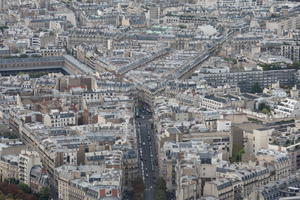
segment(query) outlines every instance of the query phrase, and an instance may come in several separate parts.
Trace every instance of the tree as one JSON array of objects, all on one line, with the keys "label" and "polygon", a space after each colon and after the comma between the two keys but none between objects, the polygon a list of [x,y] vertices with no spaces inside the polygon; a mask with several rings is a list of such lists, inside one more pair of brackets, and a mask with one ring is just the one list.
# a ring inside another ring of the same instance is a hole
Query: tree
[{"label": "tree", "polygon": [[179,25],[177,26],[181,29],[186,29],[188,27],[185,25]]},{"label": "tree", "polygon": [[258,106],[258,110],[260,111],[264,109],[265,107],[266,109],[266,104],[264,103],[260,103]]},{"label": "tree", "polygon": [[6,200],[6,199],[5,195],[1,192],[0,193],[0,200]]},{"label": "tree", "polygon": [[260,83],[255,83],[252,85],[251,92],[252,93],[262,93],[263,90],[262,89],[259,84]]},{"label": "tree", "polygon": [[166,190],[167,190],[166,185],[166,180],[165,182],[164,178],[160,177],[158,177],[156,181],[155,190],[155,200],[165,200],[167,199]]},{"label": "tree", "polygon": [[11,184],[17,184],[20,182],[14,178],[8,178],[10,179],[5,179],[4,182]]},{"label": "tree", "polygon": [[228,62],[230,62],[234,64],[237,64],[237,59],[229,57],[225,57],[224,60]]},{"label": "tree", "polygon": [[28,194],[31,193],[31,190],[29,186],[23,183],[19,183],[17,186],[18,189]]},{"label": "tree", "polygon": [[141,177],[137,177],[133,182],[132,186],[133,188],[134,196],[133,194],[133,199],[136,200],[143,199],[144,187],[143,179]]},{"label": "tree", "polygon": [[258,111],[260,111],[262,113],[266,114],[270,114],[271,110],[269,106],[270,105],[268,105],[264,103],[260,103],[258,107]]},{"label": "tree", "polygon": [[158,200],[166,200],[167,199],[166,192],[162,190],[159,190],[155,192],[155,197],[154,195],[155,198],[153,199]]},{"label": "tree", "polygon": [[49,188],[47,187],[42,187],[39,193],[38,194],[38,200],[48,200],[49,198]]},{"label": "tree", "polygon": [[241,149],[236,155],[236,161],[239,162],[242,160],[242,154],[246,153],[245,152],[244,149]]},{"label": "tree", "polygon": [[165,178],[159,177],[158,176],[158,180],[157,178],[155,189],[157,190],[161,190],[166,191],[166,183],[164,179]]},{"label": "tree", "polygon": [[0,31],[3,33],[5,29],[9,29],[8,28],[7,26],[0,26]]},{"label": "tree", "polygon": [[1,189],[3,193],[7,195],[11,194],[12,196],[18,193],[19,192],[16,186],[17,185],[10,184],[6,184],[5,186],[4,184],[3,188],[1,184]]},{"label": "tree", "polygon": [[22,54],[18,57],[23,58],[27,58],[30,57],[26,54]]},{"label": "tree", "polygon": [[263,108],[261,112],[264,114],[269,114],[271,112],[266,108],[264,108],[264,110]]},{"label": "tree", "polygon": [[[6,182],[2,182],[1,184],[0,182],[0,200],[4,198],[4,199],[8,200],[9,199],[15,200],[13,199],[32,200],[37,200],[36,196],[32,194],[23,192],[26,191],[30,190],[30,188],[25,184],[17,184],[19,185],[14,184],[10,184]],[[4,195],[1,195],[2,194]]]}]

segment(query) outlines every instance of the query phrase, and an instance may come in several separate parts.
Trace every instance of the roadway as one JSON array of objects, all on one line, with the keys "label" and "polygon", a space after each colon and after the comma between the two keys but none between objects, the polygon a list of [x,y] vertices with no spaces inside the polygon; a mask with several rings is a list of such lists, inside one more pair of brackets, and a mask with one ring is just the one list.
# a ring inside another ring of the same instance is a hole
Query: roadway
[{"label": "roadway", "polygon": [[[151,89],[145,85],[139,82],[138,83],[136,79],[132,79],[129,77],[126,78],[136,85],[138,89],[141,88],[149,93],[153,94],[153,95],[158,92],[163,90],[169,81],[175,80],[182,79],[187,75],[197,69],[199,65],[208,59],[216,50],[220,49],[223,44],[224,43],[231,39],[234,34],[234,31],[230,30],[228,30],[226,34],[217,42],[209,46],[208,49],[198,54],[197,56],[190,60],[186,62],[178,68],[167,75],[163,81],[159,83],[157,87],[155,89]],[[121,67],[117,73],[122,74],[126,73],[131,70],[135,69],[139,67],[145,63],[151,62],[151,59],[145,57],[140,60],[136,61],[136,63],[132,63],[128,65]],[[167,48],[163,50],[160,51],[171,51],[171,49]],[[159,53],[156,54],[160,55]],[[156,56],[153,57],[156,58]]]},{"label": "roadway", "polygon": [[157,167],[155,167],[155,163],[157,163],[154,150],[155,147],[154,142],[153,128],[151,127],[153,126],[151,121],[152,117],[151,113],[146,110],[145,108],[141,107],[139,107],[139,116],[136,118],[138,146],[139,153],[139,157],[141,172],[144,182],[144,200],[153,200],[154,198],[154,185],[153,187],[156,175],[155,177]]},{"label": "roadway", "polygon": [[167,80],[181,79],[183,77],[188,73],[197,69],[199,65],[209,58],[216,50],[220,48],[222,44],[230,39],[233,35],[233,31],[229,30],[226,35],[224,35],[220,41],[215,44],[211,45],[210,46],[208,49],[201,53],[199,55],[185,63],[181,66],[175,70],[176,71],[166,77]]},{"label": "roadway", "polygon": [[164,56],[170,52],[171,50],[172,49],[167,47],[162,49],[161,49],[155,52],[149,53],[150,54],[146,56],[134,61],[133,62],[121,67],[117,70],[117,73],[122,74],[124,74],[132,70],[136,69],[145,65],[153,61],[162,56]]}]

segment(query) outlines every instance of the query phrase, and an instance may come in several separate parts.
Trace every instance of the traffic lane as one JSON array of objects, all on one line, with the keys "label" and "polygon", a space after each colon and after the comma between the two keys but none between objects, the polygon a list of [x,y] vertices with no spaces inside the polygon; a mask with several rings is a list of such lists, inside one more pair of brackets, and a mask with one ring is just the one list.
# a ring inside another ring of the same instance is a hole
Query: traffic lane
[{"label": "traffic lane", "polygon": [[[147,156],[143,156],[143,160],[144,170],[147,175],[147,179],[150,175],[150,179],[152,175],[151,171],[152,173],[152,168],[151,157]],[[148,152],[148,149],[144,147],[143,151],[145,155],[146,154],[150,154]]]},{"label": "traffic lane", "polygon": [[153,190],[149,189],[146,189],[145,192],[145,200],[153,200],[154,199],[153,196]]},{"label": "traffic lane", "polygon": [[140,129],[139,127],[140,133],[141,142],[140,146],[140,150],[142,150],[143,156],[142,154],[143,162],[144,177],[145,185],[145,199],[153,200],[153,174],[152,169],[153,171],[152,164],[152,160],[151,156],[153,148],[150,148],[151,144],[151,138],[149,142],[148,139],[149,134],[151,137],[151,123],[148,121],[143,119],[137,120],[140,124]]},{"label": "traffic lane", "polygon": [[145,165],[148,167],[146,169],[146,166],[144,170],[145,172],[145,176],[148,181],[149,179],[151,183],[153,176],[153,175],[151,167],[151,164],[146,163]]},{"label": "traffic lane", "polygon": [[142,144],[142,148],[141,146],[140,151],[141,151],[143,156],[142,157],[144,161],[145,159],[147,163],[147,165],[150,158],[151,158],[149,154],[149,150],[150,151],[148,147],[148,142],[147,144],[145,139],[143,139],[141,140]]}]

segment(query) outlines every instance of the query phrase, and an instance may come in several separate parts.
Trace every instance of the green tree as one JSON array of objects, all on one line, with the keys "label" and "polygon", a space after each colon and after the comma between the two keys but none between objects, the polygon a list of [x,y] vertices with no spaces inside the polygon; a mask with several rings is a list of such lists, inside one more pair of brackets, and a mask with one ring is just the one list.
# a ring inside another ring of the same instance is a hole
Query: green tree
[{"label": "green tree", "polygon": [[156,184],[155,189],[157,190],[161,190],[166,191],[166,183],[164,179],[165,178],[159,177],[158,177],[156,181]]},{"label": "green tree", "polygon": [[185,25],[179,25],[177,26],[181,29],[186,29],[188,27]]},{"label": "green tree", "polygon": [[270,106],[264,103],[260,103],[258,107],[258,111],[265,114],[270,114],[271,111]]},{"label": "green tree", "polygon": [[155,192],[155,194],[154,199],[157,200],[166,200],[167,199],[166,192],[162,190],[159,190]]},{"label": "green tree", "polygon": [[22,54],[18,57],[23,58],[27,58],[30,57],[26,54]]},{"label": "green tree", "polygon": [[293,64],[289,67],[293,68],[298,69],[300,68],[300,62],[293,62]]},{"label": "green tree", "polygon": [[260,83],[254,83],[251,88],[251,93],[262,93],[263,90],[262,89],[259,84]]},{"label": "green tree", "polygon": [[7,26],[0,26],[0,31],[3,33],[5,29],[9,29],[8,28]]},{"label": "green tree", "polygon": [[264,103],[260,103],[258,106],[258,110],[261,111],[268,106]]},{"label": "green tree", "polygon": [[237,155],[236,160],[240,162],[242,160],[242,156],[245,152],[244,149],[242,149],[237,153],[236,157]]},{"label": "green tree", "polygon": [[29,186],[23,183],[19,183],[17,186],[18,189],[28,194],[31,193],[31,190]]},{"label": "green tree", "polygon": [[155,190],[155,200],[165,200],[167,199],[167,195],[166,190],[167,190],[166,186],[166,182],[163,177],[158,177],[156,181]]},{"label": "green tree", "polygon": [[263,108],[261,112],[264,114],[269,114],[270,112],[271,111],[266,108],[264,108],[264,110]]},{"label": "green tree", "polygon": [[233,154],[231,158],[230,157],[230,162],[240,162],[242,160],[242,156],[245,152],[243,148],[237,152],[233,152]]},{"label": "green tree", "polygon": [[37,195],[38,196],[38,200],[48,200],[49,198],[49,188],[47,187],[42,187],[40,191]]},{"label": "green tree", "polygon": [[5,195],[1,192],[0,193],[0,200],[6,200],[6,199]]},{"label": "green tree", "polygon": [[225,57],[224,60],[228,62],[230,62],[234,64],[237,64],[237,59],[229,57]]}]

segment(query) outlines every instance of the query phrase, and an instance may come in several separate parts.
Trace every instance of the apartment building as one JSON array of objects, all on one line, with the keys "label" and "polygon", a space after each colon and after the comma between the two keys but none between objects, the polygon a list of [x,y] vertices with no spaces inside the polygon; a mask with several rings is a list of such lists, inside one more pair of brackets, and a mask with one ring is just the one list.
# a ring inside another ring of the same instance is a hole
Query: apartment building
[{"label": "apartment building", "polygon": [[0,165],[0,180],[3,181],[9,179],[13,179],[18,180],[19,178],[19,166],[18,168],[19,161],[19,157],[16,155],[3,155],[5,156],[1,156]]},{"label": "apartment building", "polygon": [[179,200],[191,199],[195,199],[199,196],[201,195],[201,188],[199,188],[199,184],[200,180],[196,177],[187,176],[187,177],[182,176],[179,181],[178,184],[176,192],[176,198]]},{"label": "apartment building", "polygon": [[261,129],[256,129],[248,131],[244,131],[243,136],[244,139],[243,140],[245,153],[248,155],[255,155],[261,149],[267,149],[272,135],[273,129],[263,128],[259,128]]},{"label": "apartment building", "polygon": [[81,43],[92,44],[102,43],[104,44],[106,43],[107,37],[103,31],[104,30],[88,28],[84,29],[75,28],[75,29],[70,31],[70,33],[68,37],[68,47],[70,48],[76,45],[83,44]]},{"label": "apartment building", "polygon": [[278,115],[283,118],[284,117],[299,117],[300,115],[300,102],[298,100],[289,98],[285,98],[287,99],[283,99],[279,104],[277,104],[274,110],[275,114]]},{"label": "apartment building", "polygon": [[183,135],[182,137],[182,141],[202,141],[208,144],[210,144],[213,148],[218,150],[218,151],[222,152],[222,159],[225,160],[229,160],[229,159],[232,155],[232,135],[231,131],[226,132],[222,131],[212,131],[210,132],[199,132],[191,133],[187,135]]},{"label": "apartment building", "polygon": [[200,106],[205,108],[209,110],[214,110],[225,109],[229,107],[241,107],[244,103],[240,98],[239,96],[231,95],[216,95],[212,94],[210,95],[206,95],[202,97],[200,97],[200,103],[199,101]]},{"label": "apartment building", "polygon": [[299,62],[300,60],[300,45],[297,43],[295,42],[290,44],[288,43],[284,43],[281,47],[281,55],[285,57],[290,59],[295,62]]},{"label": "apartment building", "polygon": [[72,199],[80,200],[85,199],[89,200],[93,200],[109,198],[122,199],[122,191],[123,193],[122,184],[123,179],[122,176],[122,171],[118,169],[109,169],[104,166],[90,165],[74,166],[66,165],[60,167],[56,169],[56,178],[58,182],[58,198],[61,200],[74,200]]},{"label": "apartment building", "polygon": [[254,35],[250,35],[244,34],[246,35],[242,35],[234,37],[234,39],[232,45],[236,52],[239,53],[256,45],[262,40],[263,40],[263,36],[259,36],[252,34]]},{"label": "apartment building", "polygon": [[48,187],[49,185],[49,177],[46,172],[42,169],[42,166],[38,165],[36,165],[31,169],[30,174],[30,185],[29,185],[32,191],[36,193],[40,192],[43,187]]},{"label": "apartment building", "polygon": [[297,13],[296,15],[286,18],[273,19],[269,21],[266,22],[266,29],[270,30],[275,31],[279,34],[280,34],[284,31],[289,30],[294,30],[299,29],[300,25],[299,21],[300,17],[299,13],[298,15]]},{"label": "apartment building", "polygon": [[269,145],[269,149],[272,150],[283,152],[288,154],[288,158],[290,159],[291,165],[291,173],[296,173],[296,171],[300,169],[300,144],[298,140],[293,137],[296,136],[300,133],[296,132],[295,132],[287,139],[279,136],[285,135],[290,133],[288,132],[282,132],[281,134],[277,135],[273,135],[272,140]]},{"label": "apartment building", "polygon": [[279,199],[285,199],[290,200],[299,198],[299,189],[300,185],[299,178],[299,174],[297,173],[293,176],[287,177],[279,180],[277,181],[273,181],[265,185],[263,185],[259,187],[255,190],[247,197],[246,196],[245,200],[260,199],[264,200]]},{"label": "apartment building", "polygon": [[215,22],[216,20],[217,19],[212,17],[210,18],[206,16],[187,15],[177,15],[169,14],[171,15],[166,15],[163,20],[167,24],[180,25],[178,24],[195,25],[202,25],[207,23],[208,22]]},{"label": "apartment building", "polygon": [[88,103],[98,103],[102,101],[103,101],[103,93],[101,92],[86,92],[82,94],[82,98]]},{"label": "apartment building", "polygon": [[0,0],[0,10],[4,10],[7,9],[7,2],[4,0]]},{"label": "apartment building", "polygon": [[217,198],[226,200],[243,199],[246,197],[257,187],[265,185],[269,180],[270,173],[268,169],[264,167],[257,166],[253,167],[245,165],[240,165],[234,166],[223,166],[217,169],[218,177],[214,180],[205,183],[204,190],[204,195],[208,196],[212,196]]},{"label": "apartment building", "polygon": [[254,83],[258,83],[261,87],[267,87],[272,85],[273,83],[280,82],[280,84],[288,86],[293,86],[296,82],[296,70],[290,69],[286,69],[284,70],[280,70],[260,71],[240,72],[236,72],[217,74],[202,74],[198,76],[204,79],[205,79],[208,84],[215,87],[222,86],[226,84],[231,85],[235,85],[241,88],[241,91],[251,91],[251,89]]},{"label": "apartment building", "polygon": [[176,185],[176,198],[179,200],[192,199],[196,199],[200,197],[203,193],[203,189],[206,182],[216,179],[216,163],[214,163],[210,160],[211,154],[207,153],[202,153],[200,154],[202,157],[201,161],[202,162],[198,161],[194,164],[192,160],[194,159],[192,155],[186,157],[181,161],[177,164],[176,171],[176,178],[177,176]]},{"label": "apartment building", "polygon": [[230,200],[235,198],[235,196],[239,196],[240,191],[239,187],[240,183],[238,180],[232,180],[225,178],[221,179],[219,179],[209,182],[206,183],[204,187],[204,195],[211,196],[213,196],[219,199]]},{"label": "apartment building", "polygon": [[270,181],[275,181],[290,176],[291,172],[291,161],[288,155],[288,153],[281,152],[273,150],[262,149],[257,152],[256,157],[257,160],[260,166],[266,166],[269,170],[271,174],[270,177]]},{"label": "apartment building", "polygon": [[192,187],[191,188],[185,183],[190,181],[185,179],[188,178],[192,178],[194,186],[198,188],[198,189],[194,191],[197,197],[201,192],[201,185],[204,180],[209,180],[215,178],[216,174],[216,168],[214,164],[222,157],[222,153],[213,150],[211,146],[201,141],[194,141],[190,142],[165,142],[159,154],[159,169],[160,176],[165,177],[167,189],[171,191],[176,191],[176,195],[181,198],[183,198],[187,195],[193,195],[193,193],[189,194],[186,194],[187,190],[189,191]]},{"label": "apartment building", "polygon": [[24,183],[28,185],[30,185],[30,173],[32,168],[36,165],[42,165],[40,157],[38,153],[34,151],[29,151],[23,150],[19,156],[18,170],[19,174],[19,180]]},{"label": "apartment building", "polygon": [[52,127],[61,127],[75,125],[77,124],[77,121],[76,116],[74,112],[59,112],[59,110],[53,110],[48,114],[44,115],[43,120],[43,124],[44,122],[45,126]]}]

